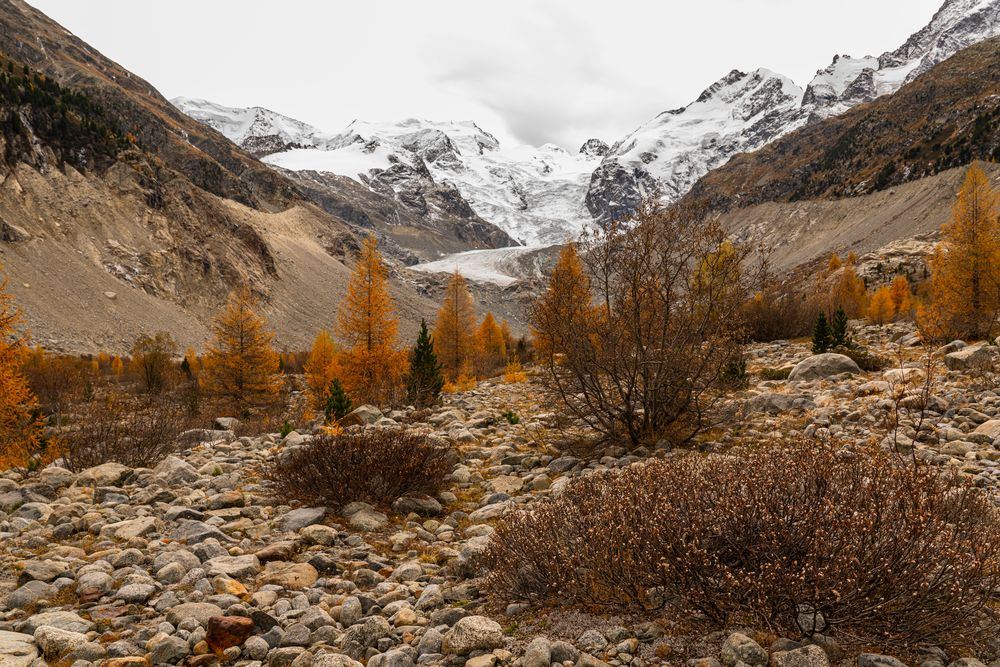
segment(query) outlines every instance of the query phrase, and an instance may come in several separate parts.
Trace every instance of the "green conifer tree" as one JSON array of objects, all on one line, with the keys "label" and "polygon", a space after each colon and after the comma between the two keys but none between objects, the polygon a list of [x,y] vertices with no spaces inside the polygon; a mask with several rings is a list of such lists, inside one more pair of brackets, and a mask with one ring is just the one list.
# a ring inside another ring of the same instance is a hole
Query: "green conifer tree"
[{"label": "green conifer tree", "polygon": [[410,356],[410,369],[407,381],[407,391],[408,401],[417,406],[426,406],[434,403],[443,388],[444,380],[441,369],[434,351],[432,338],[428,331],[426,322],[422,319],[420,332]]},{"label": "green conifer tree", "polygon": [[820,312],[815,325],[812,340],[812,350],[813,354],[821,354],[828,351],[832,347],[831,332],[824,312]]},{"label": "green conifer tree", "polygon": [[338,421],[351,412],[353,406],[350,399],[347,395],[339,379],[334,378],[330,383],[324,407],[325,422]]},{"label": "green conifer tree", "polygon": [[830,329],[830,348],[841,347],[849,347],[851,342],[848,333],[848,318],[843,308],[838,308],[832,318]]}]

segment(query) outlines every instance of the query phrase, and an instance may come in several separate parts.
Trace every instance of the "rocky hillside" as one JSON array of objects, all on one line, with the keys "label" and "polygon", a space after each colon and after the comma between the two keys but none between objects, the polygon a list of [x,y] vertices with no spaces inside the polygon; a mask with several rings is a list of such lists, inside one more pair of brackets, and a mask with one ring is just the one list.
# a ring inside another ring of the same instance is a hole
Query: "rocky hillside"
[{"label": "rocky hillside", "polygon": [[182,345],[203,345],[208,322],[234,284],[248,283],[261,297],[282,346],[305,347],[320,328],[331,326],[361,234],[377,233],[395,265],[393,290],[399,308],[403,336],[414,334],[419,317],[434,317],[433,285],[407,277],[397,267],[427,257],[490,245],[481,234],[501,245],[510,242],[500,231],[473,217],[443,233],[392,199],[350,180],[301,174],[294,177],[260,162],[218,132],[181,113],[143,80],[112,62],[23,2],[3,0],[0,4],[0,263],[37,341],[51,348],[70,351],[126,350],[138,335],[154,330],[169,330]]},{"label": "rocky hillside", "polygon": [[895,93],[836,116],[807,126],[751,154],[736,156],[728,164],[708,174],[692,189],[689,201],[704,203],[715,209],[739,208],[759,203],[845,197],[874,192],[929,176],[977,159],[990,161],[1000,159],[1000,38],[994,38],[966,49],[934,67]]},{"label": "rocky hillside", "polygon": [[[0,480],[0,653],[4,667],[186,665],[213,664],[212,647],[231,664],[244,666],[401,667],[424,665],[548,667],[553,664],[586,667],[675,665],[899,667],[904,664],[979,667],[995,657],[981,652],[978,660],[951,646],[859,646],[835,630],[808,638],[774,636],[764,627],[733,626],[716,632],[700,617],[666,608],[645,614],[611,616],[595,609],[488,604],[476,558],[494,540],[494,526],[507,514],[560,495],[571,484],[600,473],[679,455],[666,448],[628,452],[614,445],[568,451],[559,445],[588,435],[582,427],[541,409],[546,400],[533,383],[511,385],[486,382],[427,411],[359,409],[357,416],[367,429],[398,428],[431,436],[454,450],[445,489],[435,496],[404,496],[383,508],[357,502],[337,508],[289,506],[261,483],[260,472],[286,452],[315,438],[313,431],[236,437],[236,420],[218,419],[217,429],[187,433],[193,443],[146,469],[109,463],[75,473],[54,464],[34,473],[7,471]],[[881,353],[895,356],[889,337],[902,341],[904,367],[866,374],[840,355],[811,356],[805,345],[783,342],[753,346],[749,355],[750,385],[726,403],[726,421],[703,446],[706,457],[731,457],[743,441],[766,435],[835,440],[844,447],[887,439],[884,422],[895,387],[922,380],[921,353],[909,328],[855,330],[855,336]],[[1000,489],[996,452],[1000,439],[1000,409],[995,391],[986,388],[973,364],[992,349],[955,343],[933,373],[929,428],[915,441],[905,428],[892,439],[923,462],[962,474],[993,494]],[[763,369],[793,369],[794,380],[763,380]],[[520,415],[515,425],[504,412]],[[906,661],[879,654],[891,651]]]},{"label": "rocky hillside", "polygon": [[647,194],[655,191],[671,202],[684,195],[704,174],[725,164],[735,155],[752,152],[799,128],[839,114],[855,106],[892,93],[966,47],[1000,34],[1000,0],[946,0],[927,26],[910,37],[901,47],[877,57],[854,58],[844,55],[835,56],[831,65],[819,71],[804,89],[785,77],[762,68],[748,73],[734,70],[704,91],[694,103],[679,109],[664,112],[614,144],[599,167],[595,170],[586,195],[587,206],[597,220],[629,213]]}]

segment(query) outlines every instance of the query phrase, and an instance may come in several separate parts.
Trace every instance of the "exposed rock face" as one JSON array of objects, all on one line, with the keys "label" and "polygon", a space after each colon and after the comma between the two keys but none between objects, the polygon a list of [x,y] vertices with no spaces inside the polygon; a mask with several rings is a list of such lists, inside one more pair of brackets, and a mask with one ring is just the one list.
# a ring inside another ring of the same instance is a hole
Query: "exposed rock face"
[{"label": "exposed rock face", "polygon": [[610,147],[603,140],[592,138],[586,141],[581,147],[578,152],[589,157],[603,157],[607,155],[610,149]]}]

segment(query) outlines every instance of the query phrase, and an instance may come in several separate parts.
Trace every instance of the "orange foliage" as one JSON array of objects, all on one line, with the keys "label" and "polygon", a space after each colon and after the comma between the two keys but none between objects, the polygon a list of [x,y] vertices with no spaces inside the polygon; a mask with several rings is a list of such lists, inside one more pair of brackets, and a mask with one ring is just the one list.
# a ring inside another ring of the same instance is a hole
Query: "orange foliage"
[{"label": "orange foliage", "polygon": [[38,404],[21,369],[21,359],[25,345],[25,337],[19,332],[20,314],[14,305],[13,298],[7,291],[7,282],[5,278],[0,283],[0,470],[13,466],[27,465],[36,452],[41,430],[31,414]]},{"label": "orange foliage", "polygon": [[279,357],[273,348],[273,333],[266,329],[265,320],[255,312],[257,302],[246,287],[230,294],[225,308],[216,318],[212,328],[215,336],[207,348],[203,363],[205,387],[214,393],[233,400],[240,407],[258,401],[272,398],[280,388]]},{"label": "orange foliage", "polygon": [[1000,220],[998,212],[998,196],[982,166],[977,163],[970,166],[953,208],[951,222],[942,226],[942,238],[930,260],[931,278],[928,293],[930,302],[918,313],[921,330],[928,338],[941,340],[955,337],[989,338],[996,333],[997,316],[1000,311]]},{"label": "orange foliage", "polygon": [[862,317],[866,311],[867,290],[863,281],[858,275],[853,265],[844,266],[834,275],[829,293],[828,312],[834,312],[841,307],[851,319]]},{"label": "orange foliage", "polygon": [[906,276],[899,274],[893,281],[890,287],[893,307],[893,316],[898,319],[903,319],[911,317],[913,306],[909,282]]},{"label": "orange foliage", "polygon": [[872,295],[868,303],[867,314],[868,319],[874,324],[880,325],[884,324],[892,319],[894,314],[894,309],[891,289],[887,286],[882,286]]},{"label": "orange foliage", "polygon": [[479,374],[484,377],[490,377],[497,373],[505,364],[507,357],[507,348],[502,329],[497,323],[492,313],[488,312],[484,317],[476,333],[477,367]]},{"label": "orange foliage", "polygon": [[471,363],[476,350],[475,339],[475,313],[472,297],[462,276],[457,270],[450,279],[446,288],[444,302],[439,310],[433,333],[434,352],[442,366],[442,372],[448,380],[456,380]]},{"label": "orange foliage", "polygon": [[328,331],[322,329],[315,339],[309,355],[304,365],[305,379],[310,400],[313,408],[320,411],[324,408],[330,385],[333,380],[341,375],[342,371],[338,362],[338,357],[336,347]]},{"label": "orange foliage", "polygon": [[[571,342],[557,339],[551,334],[541,333],[566,331],[575,327],[552,326],[558,322],[585,324],[594,314],[590,282],[584,271],[575,244],[569,244],[563,248],[551,275],[548,289],[537,302],[532,314],[534,343],[537,352],[543,357],[562,353]],[[586,327],[580,326],[577,331],[586,331]]]},{"label": "orange foliage", "polygon": [[343,371],[341,378],[346,392],[357,403],[387,404],[397,399],[402,388],[402,380],[406,371],[407,361],[406,353],[395,349],[397,324],[394,314],[394,305],[388,290],[387,271],[373,236],[364,241],[348,287],[348,294],[341,304],[338,315],[338,333],[349,345],[340,361]]}]

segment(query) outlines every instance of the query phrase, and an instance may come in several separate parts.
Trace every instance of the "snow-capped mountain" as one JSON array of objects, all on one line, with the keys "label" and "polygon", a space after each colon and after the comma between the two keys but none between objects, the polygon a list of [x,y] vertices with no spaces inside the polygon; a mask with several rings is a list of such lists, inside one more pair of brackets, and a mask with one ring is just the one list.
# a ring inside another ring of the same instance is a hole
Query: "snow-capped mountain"
[{"label": "snow-capped mountain", "polygon": [[835,56],[830,66],[819,71],[804,90],[785,77],[761,68],[748,74],[734,70],[707,89],[696,101],[680,109],[664,112],[616,143],[594,173],[586,195],[587,207],[597,220],[629,213],[648,193],[656,191],[666,200],[674,200],[685,194],[702,175],[728,161],[736,153],[752,151],[805,124],[843,112],[856,105],[893,92],[928,69],[966,47],[1000,33],[1000,0],[946,0],[927,26],[911,36],[903,46],[877,57]]},{"label": "snow-capped mountain", "polygon": [[232,108],[201,100],[178,98],[173,101],[185,113],[214,127],[236,143],[256,154],[266,163],[292,171],[326,172],[347,176],[422,212],[428,212],[424,194],[431,188],[453,188],[478,216],[501,228],[520,243],[533,246],[560,243],[579,234],[592,219],[583,203],[592,172],[607,151],[607,145],[596,139],[588,140],[576,155],[550,143],[537,148],[525,145],[507,146],[472,122],[440,122],[412,119],[391,123],[353,122],[339,134],[327,134],[314,127],[260,107],[245,109]]},{"label": "snow-capped mountain", "polygon": [[305,123],[261,107],[235,108],[224,106],[202,99],[178,97],[170,100],[176,107],[189,116],[217,130],[256,157],[262,156],[294,148],[320,145],[332,137]]}]

